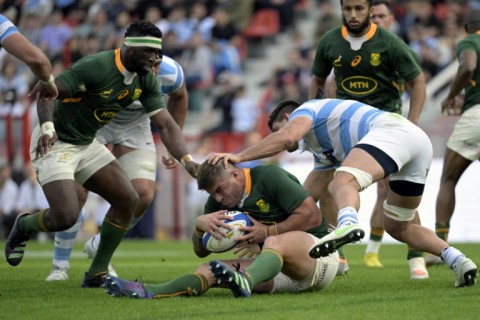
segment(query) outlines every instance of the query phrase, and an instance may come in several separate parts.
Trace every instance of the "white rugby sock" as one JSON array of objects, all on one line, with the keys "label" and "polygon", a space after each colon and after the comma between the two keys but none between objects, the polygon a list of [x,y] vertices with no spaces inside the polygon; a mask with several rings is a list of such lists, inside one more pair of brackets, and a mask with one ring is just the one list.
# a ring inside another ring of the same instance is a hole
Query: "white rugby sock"
[{"label": "white rugby sock", "polygon": [[70,228],[64,231],[58,232],[55,233],[55,238],[54,255],[53,264],[62,267],[69,268],[69,261],[71,253],[73,247],[75,242],[76,236],[82,225],[86,215],[86,211],[82,208],[76,223]]},{"label": "white rugby sock", "polygon": [[340,209],[338,213],[338,228],[340,228],[348,226],[354,224],[358,224],[358,220],[357,213],[356,209],[352,207],[347,207]]}]

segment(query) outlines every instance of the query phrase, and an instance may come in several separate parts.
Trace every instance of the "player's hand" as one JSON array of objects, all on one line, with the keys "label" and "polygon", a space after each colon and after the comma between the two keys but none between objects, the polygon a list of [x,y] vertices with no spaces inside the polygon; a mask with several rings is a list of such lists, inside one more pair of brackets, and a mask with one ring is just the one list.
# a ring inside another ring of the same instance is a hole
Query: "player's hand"
[{"label": "player's hand", "polygon": [[261,253],[261,249],[259,245],[256,243],[249,243],[246,241],[242,241],[237,244],[233,252],[234,254],[238,254],[236,258],[252,258],[257,256]]},{"label": "player's hand", "polygon": [[167,156],[162,156],[162,162],[167,169],[173,169],[177,166],[177,162],[173,156],[169,155],[166,157]]},{"label": "player's hand", "polygon": [[196,179],[197,178],[198,168],[200,165],[194,161],[190,161],[186,163],[185,166],[186,171],[194,178]]},{"label": "player's hand", "polygon": [[461,110],[463,103],[462,99],[458,98],[451,99],[449,98],[444,99],[441,104],[441,111],[443,115],[450,116],[459,115],[461,114]]},{"label": "player's hand", "polygon": [[53,135],[51,139],[48,134],[43,134],[38,140],[36,150],[36,155],[35,159],[42,157],[47,154],[49,149],[53,146],[58,139],[56,132],[53,132]]},{"label": "player's hand", "polygon": [[238,155],[229,153],[214,153],[210,155],[209,155],[207,159],[207,163],[213,165],[217,164],[218,161],[222,160],[225,168],[227,167],[229,161],[230,162],[234,164],[235,164],[239,163],[241,159]]},{"label": "player's hand", "polygon": [[49,101],[53,101],[58,95],[58,90],[54,82],[50,85],[46,85],[39,81],[38,81],[36,85],[33,88],[28,94],[29,97],[34,98],[38,95],[41,102]]},{"label": "player's hand", "polygon": [[252,223],[252,226],[250,226],[240,227],[239,230],[247,232],[247,233],[243,235],[238,237],[238,241],[244,241],[250,243],[263,243],[264,241],[267,237],[267,226],[256,220],[251,216],[249,214],[249,217]]},{"label": "player's hand", "polygon": [[195,225],[195,229],[199,231],[206,232],[210,233],[213,237],[217,239],[221,239],[222,237],[226,238],[226,233],[221,230],[222,227],[231,231],[232,227],[224,222],[224,220],[233,220],[234,218],[230,215],[227,214],[227,210],[221,210],[208,214],[201,215],[196,218]]}]

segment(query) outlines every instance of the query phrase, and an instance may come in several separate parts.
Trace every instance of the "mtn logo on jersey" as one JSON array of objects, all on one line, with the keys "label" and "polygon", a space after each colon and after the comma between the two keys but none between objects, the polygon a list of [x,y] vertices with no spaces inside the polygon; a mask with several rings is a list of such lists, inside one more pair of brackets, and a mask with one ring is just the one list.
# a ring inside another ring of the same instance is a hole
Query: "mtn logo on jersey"
[{"label": "mtn logo on jersey", "polygon": [[373,92],[377,89],[378,85],[377,81],[371,78],[363,76],[352,76],[354,77],[349,77],[345,79],[341,82],[341,87],[348,93],[354,95],[361,95],[368,94]]},{"label": "mtn logo on jersey", "polygon": [[122,109],[118,108],[115,108],[111,107],[113,108],[107,108],[97,109],[94,111],[94,115],[97,121],[101,123],[107,123],[112,119],[114,118],[117,113],[118,112]]}]

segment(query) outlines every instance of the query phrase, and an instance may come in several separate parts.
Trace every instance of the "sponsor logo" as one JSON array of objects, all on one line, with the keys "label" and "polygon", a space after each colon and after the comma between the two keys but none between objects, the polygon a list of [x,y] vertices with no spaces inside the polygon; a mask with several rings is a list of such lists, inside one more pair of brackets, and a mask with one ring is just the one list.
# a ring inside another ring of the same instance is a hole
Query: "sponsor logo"
[{"label": "sponsor logo", "polygon": [[381,64],[380,55],[379,53],[372,53],[371,55],[370,64],[373,66],[379,66]]},{"label": "sponsor logo", "polygon": [[354,76],[345,79],[341,82],[341,86],[347,93],[356,95],[360,95],[367,94],[371,93],[377,89],[378,85],[377,81],[371,78],[362,76]]},{"label": "sponsor logo", "polygon": [[351,66],[354,67],[355,67],[361,62],[362,58],[360,55],[356,55],[358,56],[355,56],[351,63]]},{"label": "sponsor logo", "polygon": [[129,91],[128,90],[124,90],[117,96],[117,100],[120,100],[126,97],[129,93]]},{"label": "sponsor logo", "polygon": [[108,123],[117,113],[120,110],[117,108],[105,108],[101,109],[97,109],[94,111],[94,115],[98,122],[104,123]]}]

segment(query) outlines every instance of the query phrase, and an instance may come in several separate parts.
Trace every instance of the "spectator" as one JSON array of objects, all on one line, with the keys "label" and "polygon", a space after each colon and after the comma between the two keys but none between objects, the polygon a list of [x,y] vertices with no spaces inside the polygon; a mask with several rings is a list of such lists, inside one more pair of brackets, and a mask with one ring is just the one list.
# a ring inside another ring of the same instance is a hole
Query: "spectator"
[{"label": "spectator", "polygon": [[232,116],[233,120],[232,127],[233,132],[249,133],[255,129],[257,121],[259,114],[255,101],[247,94],[246,89],[244,85],[240,85],[236,90],[235,96],[232,102]]},{"label": "spectator", "polygon": [[14,222],[16,217],[13,212],[15,205],[15,200],[17,196],[18,192],[18,187],[16,183],[12,180],[11,174],[12,174],[10,165],[4,161],[0,165],[0,217],[2,224],[3,233],[5,238],[9,235]]},{"label": "spectator", "polygon": [[41,44],[40,46],[43,51],[46,52],[47,56],[51,58],[57,55],[61,55],[63,51],[65,43],[70,39],[72,35],[72,31],[71,27],[66,24],[63,20],[63,16],[61,11],[54,11],[49,19],[49,23],[44,26],[41,30],[40,36]]},{"label": "spectator", "polygon": [[2,68],[0,78],[0,91],[4,97],[4,102],[13,105],[18,102],[22,104],[26,104],[27,100],[28,86],[25,78],[23,74],[17,72],[17,66],[16,62],[12,59],[6,59]]}]

